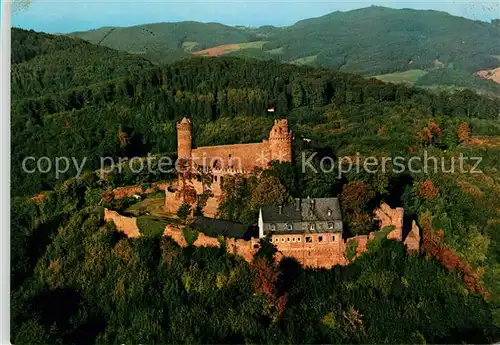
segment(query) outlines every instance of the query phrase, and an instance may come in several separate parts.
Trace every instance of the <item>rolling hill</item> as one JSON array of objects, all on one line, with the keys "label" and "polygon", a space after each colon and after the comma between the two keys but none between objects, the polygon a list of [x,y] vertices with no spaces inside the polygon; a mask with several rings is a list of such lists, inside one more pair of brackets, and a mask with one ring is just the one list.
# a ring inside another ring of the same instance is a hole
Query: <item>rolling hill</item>
[{"label": "rolling hill", "polygon": [[105,47],[95,45],[78,38],[37,33],[18,29],[12,29],[12,94],[14,99],[21,97],[37,97],[47,94],[54,93],[77,87],[101,82],[141,71],[145,68],[153,66],[151,62],[139,56],[129,54]]},{"label": "rolling hill", "polygon": [[101,45],[133,54],[143,55],[152,61],[158,63],[170,62],[189,55],[189,53],[199,51],[220,45],[227,44],[247,43],[257,39],[256,34],[241,29],[214,23],[202,23],[190,21],[176,23],[156,23],[131,27],[106,27],[85,32],[77,32],[70,35],[87,40],[95,44]]},{"label": "rolling hill", "polygon": [[[107,47],[143,55],[155,63],[165,63],[213,50],[219,55],[228,54],[244,57],[278,60],[284,62],[330,67],[367,76],[377,76],[416,70],[427,72],[443,69],[436,76],[447,75],[441,81],[437,78],[415,79],[415,74],[398,75],[384,79],[423,86],[430,86],[438,84],[476,89],[500,95],[500,87],[494,82],[482,79],[474,74],[481,70],[487,70],[499,67],[500,45],[500,25],[453,16],[448,13],[430,10],[396,9],[374,6],[345,12],[338,11],[324,16],[300,21],[289,27],[264,26],[257,28],[233,27],[212,23],[187,22],[150,24],[124,28],[108,27],[90,31],[70,34]],[[249,42],[247,46],[240,45]]]}]

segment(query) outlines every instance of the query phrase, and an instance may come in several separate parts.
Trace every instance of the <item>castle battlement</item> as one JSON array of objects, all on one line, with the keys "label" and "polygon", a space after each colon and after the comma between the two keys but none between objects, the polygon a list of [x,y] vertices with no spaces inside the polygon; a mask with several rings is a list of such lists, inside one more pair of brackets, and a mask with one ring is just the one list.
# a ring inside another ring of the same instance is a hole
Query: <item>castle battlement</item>
[{"label": "castle battlement", "polygon": [[[190,161],[194,168],[200,168],[212,174],[212,183],[210,188],[215,196],[209,199],[204,213],[208,216],[214,216],[216,212],[219,201],[218,199],[225,176],[229,176],[237,174],[249,174],[256,168],[266,169],[272,160],[277,160],[281,162],[292,162],[292,135],[288,128],[288,119],[275,119],[268,138],[261,142],[229,145],[208,146],[192,148],[192,121],[184,117],[177,125],[178,158],[183,158]],[[175,193],[166,193],[165,208],[169,213],[175,213],[180,205],[184,202],[183,198],[176,197]],[[203,193],[204,189],[200,181],[192,181],[191,183],[198,194]]]},{"label": "castle battlement", "polygon": [[192,121],[186,118],[184,118],[177,123],[178,157],[188,158],[200,165],[200,157],[205,162],[209,162],[220,161],[220,167],[214,165],[206,168],[223,172],[234,173],[230,161],[238,162],[239,166],[237,168],[238,172],[245,173],[251,172],[255,168],[268,168],[268,163],[272,160],[278,160],[282,162],[290,162],[292,155],[291,148],[292,134],[288,129],[288,123],[287,119],[278,119],[274,120],[274,124],[270,131],[268,139],[258,143],[210,146],[194,148],[192,146]]}]

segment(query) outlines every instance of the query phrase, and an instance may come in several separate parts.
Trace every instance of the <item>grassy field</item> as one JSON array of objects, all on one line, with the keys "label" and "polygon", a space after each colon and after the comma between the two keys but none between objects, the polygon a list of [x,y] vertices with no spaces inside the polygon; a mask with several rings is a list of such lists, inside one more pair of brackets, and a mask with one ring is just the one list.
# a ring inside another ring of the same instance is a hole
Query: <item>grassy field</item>
[{"label": "grassy field", "polygon": [[311,55],[313,56],[309,56],[297,59],[291,62],[292,64],[301,65],[306,65],[311,64],[315,62],[317,58],[317,55]]},{"label": "grassy field", "polygon": [[412,84],[416,82],[416,81],[427,73],[426,71],[418,69],[413,69],[415,70],[410,70],[406,71],[374,76],[373,78],[375,78],[385,82],[398,83]]},{"label": "grassy field", "polygon": [[185,41],[182,43],[182,47],[185,52],[191,52],[197,49],[200,44],[198,42],[194,41]]},{"label": "grassy field", "polygon": [[140,233],[146,236],[156,236],[162,234],[167,224],[178,223],[178,220],[167,216],[164,210],[164,204],[165,200],[163,192],[152,195],[129,207],[125,212],[137,217],[137,223]]},{"label": "grassy field", "polygon": [[159,192],[151,195],[150,196],[131,206],[125,211],[137,217],[143,214],[149,214],[147,215],[162,217],[167,215],[164,209],[165,197],[163,192]]},{"label": "grassy field", "polygon": [[262,49],[262,46],[268,41],[256,41],[254,42],[242,43],[234,44],[230,44],[222,45],[206,49],[194,53],[192,53],[196,55],[207,56],[216,56],[223,55],[228,53],[245,49]]},{"label": "grassy field", "polygon": [[266,52],[270,54],[273,55],[279,55],[283,54],[284,50],[284,48],[282,47],[278,48],[272,49]]}]

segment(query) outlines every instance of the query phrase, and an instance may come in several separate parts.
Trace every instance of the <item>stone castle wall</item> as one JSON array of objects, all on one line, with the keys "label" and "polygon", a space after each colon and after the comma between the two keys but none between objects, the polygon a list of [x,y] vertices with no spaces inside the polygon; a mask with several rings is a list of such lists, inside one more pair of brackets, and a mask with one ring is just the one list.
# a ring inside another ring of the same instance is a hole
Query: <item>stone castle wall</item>
[{"label": "stone castle wall", "polygon": [[[273,235],[270,240],[276,247],[278,251],[275,257],[278,261],[285,257],[292,257],[305,267],[318,268],[329,268],[336,265],[346,265],[350,262],[347,257],[347,248],[351,242],[356,242],[356,257],[367,251],[368,242],[374,238],[378,232],[372,232],[367,235],[360,235],[344,240],[340,234],[327,233],[291,235]],[[403,241],[408,251],[418,251],[420,247],[420,237],[419,230],[415,222],[412,223],[412,229],[405,239],[402,239],[404,208],[391,209],[387,204],[383,204],[375,212],[375,216],[380,222],[381,229],[391,225],[394,229],[387,235],[388,239]],[[253,238],[248,241],[231,239],[227,240],[227,251],[233,254],[242,256],[247,261],[251,262],[254,254],[258,251],[259,239]],[[178,228],[168,226],[164,234],[172,237],[180,246],[186,246],[182,231]],[[198,239],[193,245],[198,246],[211,246],[220,247],[218,240],[200,233]],[[306,236],[310,241],[306,241]]]},{"label": "stone castle wall", "polygon": [[[249,241],[238,239],[227,238],[226,241],[226,251],[234,255],[238,255],[250,263],[258,249],[254,247],[259,244],[257,239],[252,239]],[[171,237],[180,247],[186,247],[187,243],[180,227],[169,225],[165,228],[164,235]],[[197,238],[193,245],[197,247],[213,247],[220,248],[220,243],[218,239],[213,237],[210,237],[202,233],[199,233]]]},{"label": "stone castle wall", "polygon": [[231,168],[235,169],[239,172],[249,172],[257,167],[266,168],[269,162],[275,159],[284,162],[290,162],[292,158],[292,150],[291,146],[292,138],[292,133],[288,131],[288,121],[285,119],[275,120],[273,126],[270,131],[269,139],[259,143],[257,143],[211,146],[192,148],[192,122],[185,118],[177,124],[178,157],[184,158],[189,157],[199,166],[210,166],[210,168],[216,168],[216,159],[219,158],[218,169],[226,169]]},{"label": "stone castle wall", "polygon": [[[335,265],[345,265],[347,262],[345,258],[345,244],[341,234],[321,233],[316,234],[298,235],[275,235],[271,237],[271,240],[278,250],[277,260],[283,257],[294,257],[299,263],[305,267],[329,268]],[[306,238],[311,241],[309,243]]]},{"label": "stone castle wall", "polygon": [[128,217],[120,215],[117,211],[108,210],[106,207],[104,210],[104,220],[108,222],[113,222],[118,232],[122,232],[127,236],[133,238],[140,237],[140,233],[137,224],[137,219],[134,217]]},{"label": "stone castle wall", "polygon": [[[270,239],[277,249],[276,260],[280,260],[285,257],[292,257],[305,267],[318,268],[329,268],[336,265],[346,265],[350,262],[347,257],[348,247],[352,242],[356,242],[356,257],[366,252],[368,242],[374,238],[378,232],[373,232],[367,235],[360,235],[344,240],[340,234],[325,233],[307,234],[273,235]],[[389,240],[403,241],[408,251],[418,251],[420,247],[420,232],[414,220],[410,231],[404,240],[402,239],[404,210],[400,208],[392,209],[386,204],[382,204],[380,208],[375,211],[375,217],[381,222],[381,229],[387,226],[395,227],[387,236]],[[226,241],[226,250],[230,253],[243,257],[246,261],[251,262],[259,247],[259,239],[253,237],[249,240],[235,239],[228,239]],[[123,217],[116,212],[105,209],[105,220],[114,222],[118,231],[125,233],[128,237],[140,237],[135,218]],[[164,232],[164,236],[169,236],[179,245],[183,247],[187,246],[181,227],[167,225]],[[198,238],[192,245],[199,247],[205,246],[214,247],[220,247],[220,243],[217,238],[211,237],[199,232]]]},{"label": "stone castle wall", "polygon": [[204,147],[200,147],[192,150],[192,160],[198,165],[208,165],[211,169],[215,169],[217,165],[221,169],[227,169],[231,166],[236,172],[252,171],[256,167],[266,168],[268,163],[271,159],[271,154],[269,142],[264,142],[260,143],[240,144]]}]

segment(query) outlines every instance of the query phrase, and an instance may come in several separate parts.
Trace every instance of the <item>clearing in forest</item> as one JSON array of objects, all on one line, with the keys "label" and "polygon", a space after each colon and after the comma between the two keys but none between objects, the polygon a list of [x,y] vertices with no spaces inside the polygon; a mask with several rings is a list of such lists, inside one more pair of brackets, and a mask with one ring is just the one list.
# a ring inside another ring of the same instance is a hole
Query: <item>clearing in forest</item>
[{"label": "clearing in forest", "polygon": [[217,56],[226,54],[232,52],[245,49],[256,48],[261,49],[262,47],[267,41],[256,41],[254,42],[243,43],[235,44],[230,44],[222,45],[206,49],[193,53],[194,55],[209,56]]},{"label": "clearing in forest", "polygon": [[385,82],[397,83],[412,84],[416,82],[416,81],[427,73],[426,71],[418,69],[415,69],[402,72],[398,72],[380,75],[374,76],[374,78],[378,79]]}]

